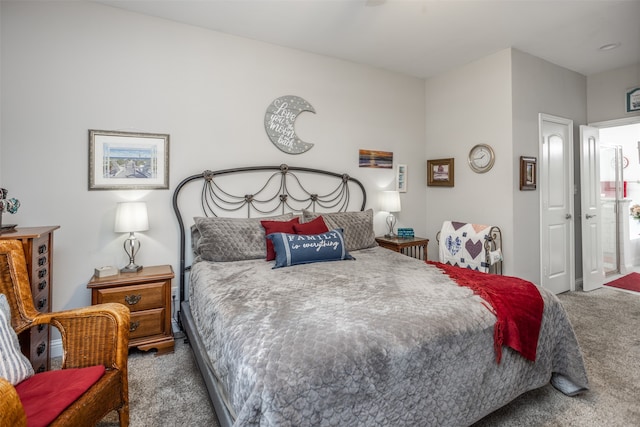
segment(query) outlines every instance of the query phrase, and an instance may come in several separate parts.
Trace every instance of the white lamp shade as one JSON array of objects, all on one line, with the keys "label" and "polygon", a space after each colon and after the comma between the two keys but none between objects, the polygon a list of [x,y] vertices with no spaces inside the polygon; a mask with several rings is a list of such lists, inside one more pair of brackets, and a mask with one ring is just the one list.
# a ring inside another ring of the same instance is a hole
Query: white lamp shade
[{"label": "white lamp shade", "polygon": [[381,195],[380,206],[381,211],[390,212],[401,212],[401,207],[400,196],[398,191],[383,191]]},{"label": "white lamp shade", "polygon": [[114,232],[130,232],[145,231],[149,229],[147,207],[146,202],[122,202],[117,204]]}]

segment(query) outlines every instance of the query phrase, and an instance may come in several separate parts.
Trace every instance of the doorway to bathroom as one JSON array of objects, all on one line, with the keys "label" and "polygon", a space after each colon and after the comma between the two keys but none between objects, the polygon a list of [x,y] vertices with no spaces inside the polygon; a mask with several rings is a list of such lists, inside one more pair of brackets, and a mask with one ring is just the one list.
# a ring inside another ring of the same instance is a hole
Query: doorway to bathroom
[{"label": "doorway to bathroom", "polygon": [[634,218],[631,213],[633,205],[639,205],[638,211],[640,216],[640,122],[626,124],[614,125],[601,124],[599,131],[600,149],[601,220],[603,255],[603,263],[605,276],[628,273],[635,265],[640,264],[640,218]]}]

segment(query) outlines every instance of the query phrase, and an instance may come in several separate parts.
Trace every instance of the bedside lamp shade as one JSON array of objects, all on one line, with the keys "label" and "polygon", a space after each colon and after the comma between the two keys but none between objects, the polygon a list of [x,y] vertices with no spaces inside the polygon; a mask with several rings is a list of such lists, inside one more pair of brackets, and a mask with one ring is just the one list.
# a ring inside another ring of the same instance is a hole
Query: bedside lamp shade
[{"label": "bedside lamp shade", "polygon": [[400,196],[398,191],[383,191],[381,197],[381,203],[380,207],[381,211],[389,212],[389,215],[386,220],[389,230],[385,237],[396,237],[396,236],[393,230],[396,223],[396,219],[392,212],[401,212],[401,207]]},{"label": "bedside lamp shade", "polygon": [[145,231],[149,229],[147,207],[146,202],[122,202],[117,204],[114,232],[128,232]]},{"label": "bedside lamp shade", "polygon": [[145,231],[149,229],[147,206],[145,202],[122,202],[117,205],[114,230],[116,232],[126,232],[130,233],[128,238],[124,241],[124,249],[129,257],[129,264],[120,270],[122,272],[138,272],[143,267],[135,264],[135,256],[139,250],[141,245],[140,241],[135,236],[135,231]]},{"label": "bedside lamp shade", "polygon": [[382,193],[381,206],[381,210],[387,212],[401,212],[401,205],[400,196],[398,191],[385,191]]}]

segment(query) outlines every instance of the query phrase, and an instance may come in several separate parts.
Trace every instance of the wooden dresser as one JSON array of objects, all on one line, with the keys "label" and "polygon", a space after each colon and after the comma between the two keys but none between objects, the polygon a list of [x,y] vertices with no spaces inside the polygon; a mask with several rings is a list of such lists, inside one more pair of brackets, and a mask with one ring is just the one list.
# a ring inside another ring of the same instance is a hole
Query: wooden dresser
[{"label": "wooden dresser", "polygon": [[[2,240],[20,240],[24,250],[35,308],[41,312],[50,312],[52,308],[52,288],[53,246],[53,233],[60,226],[43,226],[39,227],[18,227],[13,231],[3,232],[0,236]],[[22,351],[30,360],[36,372],[42,372],[50,369],[50,326],[40,325],[22,333],[19,337]]]}]

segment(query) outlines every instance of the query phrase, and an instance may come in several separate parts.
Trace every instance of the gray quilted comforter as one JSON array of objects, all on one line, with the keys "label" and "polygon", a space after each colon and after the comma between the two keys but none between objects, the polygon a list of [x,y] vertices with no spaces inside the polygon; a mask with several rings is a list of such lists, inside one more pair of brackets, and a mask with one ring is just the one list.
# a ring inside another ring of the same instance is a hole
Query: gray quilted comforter
[{"label": "gray quilted comforter", "polygon": [[309,264],[272,270],[272,263],[258,260],[227,263],[195,262],[191,273],[190,300],[191,310],[216,375],[227,387],[228,406],[237,426],[460,426],[471,424],[525,392],[551,382],[568,394],[587,387],[587,378],[581,353],[572,328],[558,299],[542,289],[544,312],[535,364],[510,349],[504,349],[501,364],[496,364],[493,342],[494,315],[485,307],[484,301],[467,288],[459,286],[435,267],[418,260],[378,247],[353,252],[356,260]]}]

